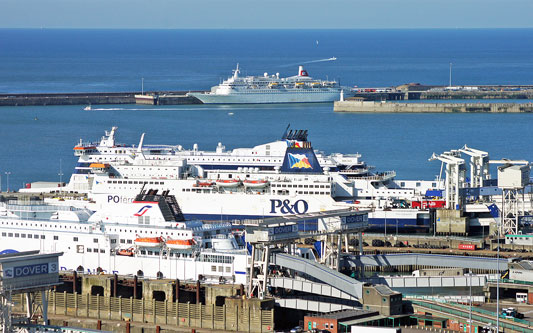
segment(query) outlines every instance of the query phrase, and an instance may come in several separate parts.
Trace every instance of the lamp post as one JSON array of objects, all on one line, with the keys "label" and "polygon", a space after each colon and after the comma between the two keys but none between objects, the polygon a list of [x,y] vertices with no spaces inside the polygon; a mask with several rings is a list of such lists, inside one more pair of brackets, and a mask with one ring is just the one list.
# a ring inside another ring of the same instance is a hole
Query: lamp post
[{"label": "lamp post", "polygon": [[472,269],[470,269],[469,275],[470,279],[469,284],[470,286],[469,291],[470,295],[469,300],[469,333],[472,333]]},{"label": "lamp post", "polygon": [[497,277],[497,306],[496,317],[497,315],[496,322],[496,332],[499,333],[499,319],[500,315],[499,304],[499,290],[500,270],[499,266],[500,254],[500,234],[501,220],[503,216],[500,212],[500,221],[498,221],[497,226],[497,256],[497,273],[496,271]]},{"label": "lamp post", "polygon": [[7,180],[6,178],[7,192],[11,191],[10,190],[9,185],[9,175],[12,173],[10,172],[5,172],[6,176]]}]

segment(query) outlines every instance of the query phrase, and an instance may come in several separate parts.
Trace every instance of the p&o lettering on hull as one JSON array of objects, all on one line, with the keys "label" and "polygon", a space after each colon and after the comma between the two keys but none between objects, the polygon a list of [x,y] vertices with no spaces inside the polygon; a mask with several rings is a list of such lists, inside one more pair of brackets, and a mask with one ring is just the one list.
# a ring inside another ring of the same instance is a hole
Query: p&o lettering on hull
[{"label": "p&o lettering on hull", "polygon": [[270,214],[277,214],[279,213],[284,214],[303,214],[307,212],[309,208],[307,201],[301,199],[296,201],[293,203],[288,199],[283,200],[277,199],[271,199],[271,209]]}]

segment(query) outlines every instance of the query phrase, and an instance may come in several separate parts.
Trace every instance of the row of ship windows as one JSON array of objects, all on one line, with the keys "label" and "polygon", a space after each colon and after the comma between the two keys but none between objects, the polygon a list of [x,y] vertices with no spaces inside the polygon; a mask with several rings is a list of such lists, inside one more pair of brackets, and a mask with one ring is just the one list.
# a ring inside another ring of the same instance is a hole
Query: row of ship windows
[{"label": "row of ship windows", "polygon": [[[191,158],[192,161],[214,161],[212,162],[219,161],[226,162],[231,161],[235,162],[239,162],[242,160],[239,158],[228,159],[224,159],[218,158],[219,159],[211,158]],[[243,157],[242,161],[245,162],[256,162],[254,161],[261,162],[277,162],[281,164],[282,160],[274,160],[270,159],[266,160],[257,158],[250,158],[244,159]],[[267,152],[268,156],[269,152]]]},{"label": "row of ship windows", "polygon": [[[46,235],[31,234],[19,233],[12,233],[2,232],[2,237],[26,238],[31,239],[46,239]],[[120,243],[123,244],[132,244],[134,240],[128,239],[120,239]],[[76,237],[72,237],[74,242],[78,242],[80,238]],[[111,239],[110,242],[112,244],[116,244],[117,240],[115,239]],[[59,240],[59,236],[54,234],[53,239],[54,240]],[[94,243],[98,243],[98,239],[94,237],[93,242]]]},{"label": "row of ship windows", "polygon": [[94,252],[95,253],[105,253],[105,250],[104,249],[100,249],[94,248],[95,249],[87,248],[86,247],[86,252],[90,253]]},{"label": "row of ship windows", "polygon": [[199,261],[215,263],[222,263],[229,264],[233,262],[233,257],[229,256],[216,255],[206,254],[202,254],[199,259]]},{"label": "row of ship windows", "polygon": [[330,187],[330,185],[300,185],[302,184],[297,185],[287,184],[288,185],[282,184],[272,184],[272,187],[280,187],[293,188],[291,187],[298,188],[325,188],[329,189]]},{"label": "row of ship windows", "polygon": [[[45,235],[41,235],[35,234],[36,235],[30,234],[11,233],[2,232],[2,237],[7,237],[24,238],[28,238],[33,239],[31,238],[38,239],[45,239]],[[56,235],[55,237],[57,237]]]},{"label": "row of ship windows", "polygon": [[[86,227],[69,226],[60,224],[52,225],[44,224],[23,223],[13,222],[6,222],[2,221],[1,224],[4,225],[26,226],[33,227],[49,228],[62,229],[71,229],[88,230],[88,228]],[[132,232],[132,230],[120,229],[110,229],[110,231],[115,232]],[[148,234],[148,233],[153,234],[153,231],[134,230],[133,232],[141,234],[143,233]],[[190,234],[184,233],[176,233],[177,236],[190,236]],[[166,232],[167,236],[174,236],[174,232]],[[74,237],[76,242],[78,237]],[[165,233],[161,233],[159,234],[164,235]],[[53,236],[56,237],[58,236]]]},{"label": "row of ship windows", "polygon": [[[42,228],[69,229],[73,229],[86,230],[89,228],[85,227],[79,227],[70,225],[66,226],[68,225],[63,226],[62,224],[58,224],[52,225],[44,224],[22,223],[21,221],[20,226],[38,227]],[[12,225],[19,226],[19,222],[6,222],[2,221],[1,224],[4,225]]]},{"label": "row of ship windows", "polygon": [[108,180],[107,183],[114,184],[143,184],[160,185],[164,185],[164,182],[154,181],[149,181],[151,182],[145,181],[128,181],[112,180],[114,181]]},{"label": "row of ship windows", "polygon": [[[298,194],[321,195],[328,195],[331,193],[327,192],[323,192],[305,191],[299,191],[295,192]],[[284,195],[290,194],[288,190],[279,190],[278,189],[277,194]]]},{"label": "row of ship windows", "polygon": [[[211,267],[211,272],[217,272],[217,266],[213,265]],[[218,272],[220,273],[224,272],[224,267],[222,266],[218,266]],[[231,267],[226,267],[226,273],[231,273]]]}]

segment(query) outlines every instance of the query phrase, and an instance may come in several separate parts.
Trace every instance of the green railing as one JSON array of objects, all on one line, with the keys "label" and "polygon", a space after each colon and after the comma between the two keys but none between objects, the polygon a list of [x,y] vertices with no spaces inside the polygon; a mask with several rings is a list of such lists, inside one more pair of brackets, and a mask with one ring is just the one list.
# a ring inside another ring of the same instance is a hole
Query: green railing
[{"label": "green railing", "polygon": [[[412,303],[420,306],[466,319],[467,320],[470,318],[469,307],[459,304],[454,304],[453,307],[462,308],[458,310],[443,306],[422,301],[411,300]],[[487,310],[476,308],[472,308],[472,314],[471,316],[472,320],[485,323],[489,323],[496,326],[496,313]],[[509,323],[500,321],[499,325],[502,328],[507,328],[519,332],[533,332],[533,323],[528,321],[514,318],[515,319],[507,319],[523,325],[527,325],[528,327],[519,326]],[[483,314],[492,317],[492,318],[483,317],[477,314]],[[499,315],[500,319],[506,319]]]},{"label": "green railing", "polygon": [[[519,280],[505,279],[500,279],[499,281],[502,283],[520,284],[524,285],[528,285],[533,286],[533,282],[523,281]],[[488,282],[492,282],[495,283],[498,281],[495,279],[489,279]]]}]

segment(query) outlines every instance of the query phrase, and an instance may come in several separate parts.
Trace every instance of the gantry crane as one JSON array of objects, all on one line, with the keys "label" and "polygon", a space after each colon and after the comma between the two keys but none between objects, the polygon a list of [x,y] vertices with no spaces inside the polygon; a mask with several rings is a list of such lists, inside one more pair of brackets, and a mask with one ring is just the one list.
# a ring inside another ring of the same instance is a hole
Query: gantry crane
[{"label": "gantry crane", "polygon": [[[456,209],[460,206],[462,202],[459,189],[463,187],[465,182],[465,163],[463,159],[459,157],[461,153],[457,150],[452,150],[438,155],[434,153],[429,159],[429,161],[438,160],[447,165],[445,170],[446,176],[445,182],[446,202],[446,209]],[[442,172],[442,165],[441,167],[441,174]]]}]

